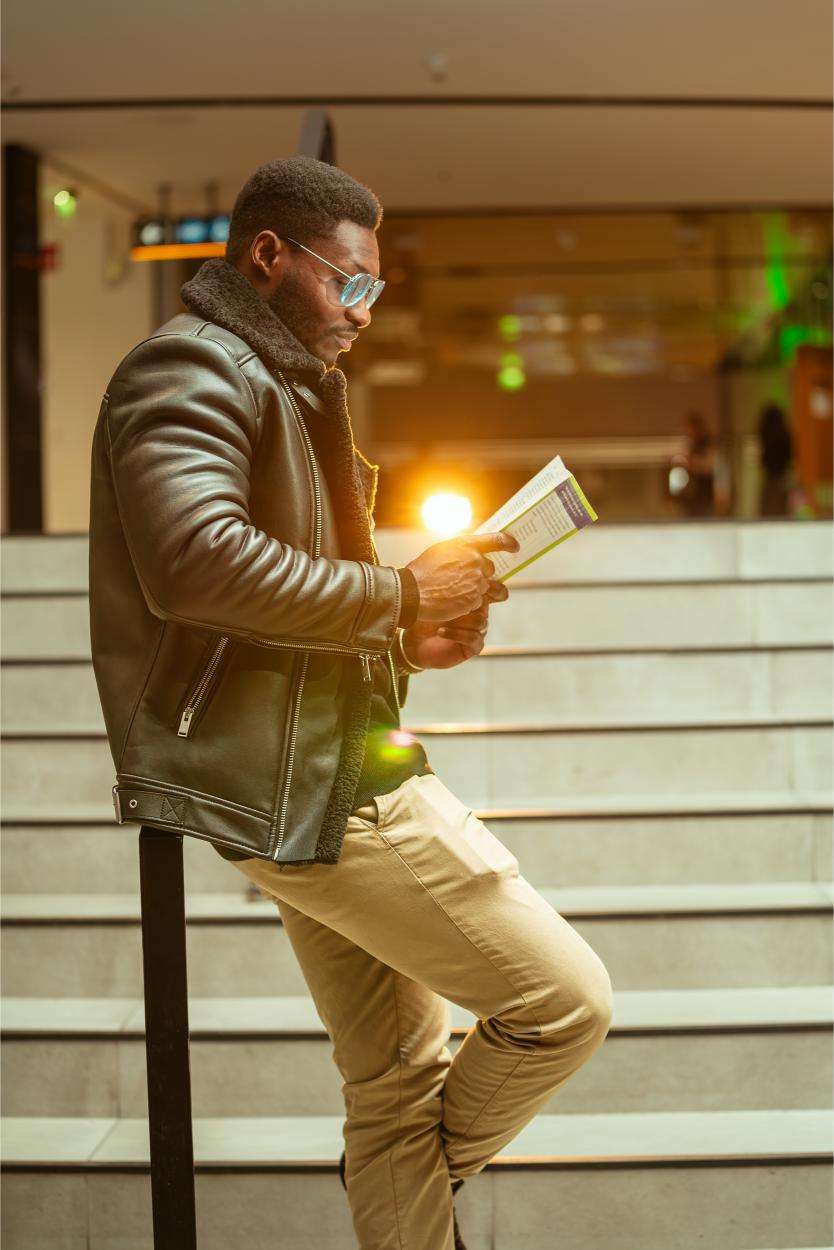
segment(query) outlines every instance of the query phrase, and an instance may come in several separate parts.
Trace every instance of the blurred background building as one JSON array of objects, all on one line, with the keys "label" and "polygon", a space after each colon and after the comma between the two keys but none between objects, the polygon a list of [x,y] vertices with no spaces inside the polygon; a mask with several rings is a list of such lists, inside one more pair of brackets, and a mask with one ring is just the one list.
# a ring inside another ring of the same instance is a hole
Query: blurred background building
[{"label": "blurred background building", "polygon": [[[602,956],[615,986],[614,1024],[603,1048],[494,1165],[466,1183],[458,1202],[468,1250],[831,1250],[832,1073],[831,10],[824,0],[646,0],[549,3],[448,0],[163,5],[5,0],[4,21],[3,811],[3,1250],[151,1250],[137,830],[113,822],[113,771],[90,661],[87,536],[91,437],[104,387],[122,356],[177,310],[179,285],[222,244],[235,193],[257,165],[311,143],[329,118],[338,163],[381,196],[383,297],[345,365],[356,443],[381,468],[374,537],[383,563],[403,564],[429,544],[421,506],[440,491],[468,497],[475,526],[559,452],[599,513],[599,522],[513,578],[507,603],[493,606],[485,650],[468,664],[412,677],[402,726],[422,739],[434,768],[519,859],[521,870]],[[355,1244],[337,1174],[344,1100],[327,1038],[271,902],[247,895],[235,870],[196,838],[184,837],[199,1250],[350,1250]],[[455,1008],[453,1049],[472,1021]]]},{"label": "blurred background building", "polygon": [[[379,524],[413,526],[426,490],[448,486],[470,494],[477,524],[556,449],[581,476],[607,520],[760,515],[765,484],[760,427],[765,404],[780,407],[790,436],[785,491],[770,494],[769,509],[797,517],[830,513],[832,251],[829,17],[824,4],[807,4],[798,23],[777,3],[576,6],[424,5],[397,10],[365,2],[349,14],[325,3],[282,14],[210,4],[175,22],[157,1],[102,22],[95,2],[55,10],[12,2],[6,6],[5,118],[7,223],[7,302],[13,329],[6,393],[6,530],[80,531],[86,526],[87,442],[102,389],[120,355],[178,308],[178,286],[211,250],[222,250],[225,217],[241,184],[258,163],[297,150],[309,107],[325,107],[334,125],[337,162],[376,190],[386,207],[381,239],[386,290],[369,329],[348,359],[356,441],[381,467]],[[690,472],[688,422],[694,413],[711,448],[708,484]],[[147,262],[135,243],[184,243],[180,259]]]}]

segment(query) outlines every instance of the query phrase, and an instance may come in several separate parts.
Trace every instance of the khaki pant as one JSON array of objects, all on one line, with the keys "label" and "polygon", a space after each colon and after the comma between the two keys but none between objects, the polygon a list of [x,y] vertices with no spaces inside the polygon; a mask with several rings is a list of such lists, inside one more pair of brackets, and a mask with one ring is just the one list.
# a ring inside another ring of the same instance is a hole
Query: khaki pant
[{"label": "khaki pant", "polygon": [[[334,1046],[334,1059],[344,1079],[346,1172],[349,1201],[361,1250],[453,1250],[451,1179],[474,1175],[519,1132],[551,1096],[599,1047],[611,1025],[612,989],[605,965],[574,928],[519,875],[516,858],[434,773],[412,777],[350,816],[338,864],[283,865],[257,858],[232,862],[275,901],[317,1008]],[[453,1058],[447,1048],[450,1028],[446,998],[479,1017]]]}]

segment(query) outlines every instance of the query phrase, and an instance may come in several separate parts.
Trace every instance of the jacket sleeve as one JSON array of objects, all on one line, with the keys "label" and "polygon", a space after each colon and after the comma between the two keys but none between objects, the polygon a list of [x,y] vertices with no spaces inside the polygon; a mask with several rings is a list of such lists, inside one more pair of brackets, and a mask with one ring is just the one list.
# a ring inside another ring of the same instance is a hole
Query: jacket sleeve
[{"label": "jacket sleeve", "polygon": [[400,575],[402,591],[402,598],[401,609],[398,623],[400,627],[406,628],[415,622],[418,616],[421,602],[418,583],[412,570],[407,566],[397,566],[397,571]]},{"label": "jacket sleeve", "polygon": [[255,400],[245,375],[222,345],[196,336],[173,334],[146,339],[121,362],[108,387],[107,428],[112,476],[122,526],[138,580],[150,610],[159,617],[249,638],[302,639],[374,651],[386,651],[394,640],[402,602],[402,584],[396,568],[346,559],[314,558],[255,527],[249,517],[250,471],[260,426]]}]

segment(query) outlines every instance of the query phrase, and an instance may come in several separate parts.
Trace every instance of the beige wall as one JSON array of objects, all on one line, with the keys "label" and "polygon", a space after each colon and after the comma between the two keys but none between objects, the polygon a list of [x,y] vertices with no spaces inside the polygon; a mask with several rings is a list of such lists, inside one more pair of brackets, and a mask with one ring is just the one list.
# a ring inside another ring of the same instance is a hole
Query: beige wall
[{"label": "beige wall", "polygon": [[151,277],[147,266],[131,263],[127,256],[130,220],[127,214],[87,190],[82,190],[75,216],[63,222],[51,208],[51,195],[67,181],[44,166],[41,172],[42,215],[41,228],[42,242],[59,244],[58,268],[42,278],[42,396],[45,532],[87,531],[89,519],[89,474],[90,444],[103,390],[120,358],[152,329]]}]

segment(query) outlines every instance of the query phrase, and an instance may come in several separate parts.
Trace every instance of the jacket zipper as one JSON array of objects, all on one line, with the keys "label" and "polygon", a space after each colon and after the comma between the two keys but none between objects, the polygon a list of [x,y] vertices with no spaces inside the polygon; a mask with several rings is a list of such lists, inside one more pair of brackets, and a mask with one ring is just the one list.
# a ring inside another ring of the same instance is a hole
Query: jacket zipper
[{"label": "jacket zipper", "polygon": [[[297,687],[291,715],[287,762],[275,846],[269,849],[270,857],[277,860],[285,835],[285,828],[298,728],[302,690],[310,657],[305,654]],[[310,466],[314,493],[314,520],[315,524],[312,557],[317,558],[320,549],[322,513],[318,473],[310,437],[294,396],[282,373],[278,371],[277,375],[284,391],[290,402],[303,436]],[[261,645],[286,646],[294,649],[331,651],[359,655],[363,684],[371,684],[370,652],[336,644],[311,643],[307,640],[292,641],[256,640]]]},{"label": "jacket zipper", "polygon": [[[276,845],[270,852],[271,858],[276,859],[283,842],[300,715],[301,697],[310,655],[304,654],[291,712],[287,763],[278,824]],[[318,643],[305,639],[276,640],[254,637],[249,640],[259,645],[281,647],[307,652],[314,650],[357,655],[360,661],[363,684],[373,684],[370,661],[377,653],[340,644]],[[188,737],[194,716],[230,639],[230,635],[221,635],[204,670],[187,703],[179,723],[178,736]],[[314,536],[312,557],[318,557],[321,539],[321,516],[320,487],[314,454],[307,429],[290,388],[280,372],[278,377],[295,413],[304,440],[310,466],[314,492]],[[395,699],[399,708],[396,674],[390,649],[386,653],[391,673]],[[371,537],[374,558],[378,561],[376,549]]]},{"label": "jacket zipper", "polygon": [[201,675],[191,693],[181,716],[177,732],[179,736],[185,737],[189,736],[194,716],[200,705],[213,675],[219,664],[225,649],[229,641],[229,635],[222,635],[215,644],[211,655]]},{"label": "jacket zipper", "polygon": [[[392,686],[395,701],[398,709],[398,714],[402,710],[399,698],[398,687],[398,675],[396,671],[390,647],[386,653],[389,670],[391,674]],[[372,532],[370,537],[371,545],[375,560],[379,562],[378,554],[373,537]]]}]

